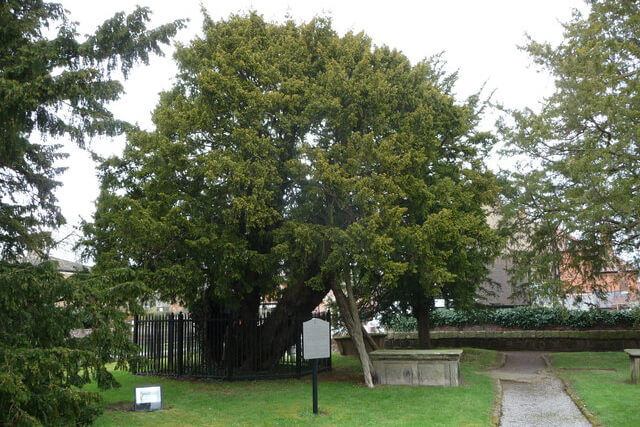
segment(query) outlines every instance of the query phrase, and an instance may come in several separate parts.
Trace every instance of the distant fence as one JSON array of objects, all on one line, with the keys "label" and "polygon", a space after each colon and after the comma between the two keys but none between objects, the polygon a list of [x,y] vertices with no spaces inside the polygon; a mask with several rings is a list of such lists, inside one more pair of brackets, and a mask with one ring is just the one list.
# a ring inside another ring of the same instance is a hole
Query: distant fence
[{"label": "distant fence", "polygon": [[[135,374],[146,375],[197,377],[231,380],[269,378],[285,378],[300,377],[311,373],[311,363],[305,360],[303,354],[302,319],[292,316],[288,322],[294,322],[293,332],[286,350],[275,363],[269,360],[274,355],[264,351],[270,344],[264,341],[270,338],[263,335],[262,327],[268,318],[268,314],[258,316],[255,322],[244,322],[238,319],[228,318],[215,318],[199,320],[188,314],[181,313],[177,315],[171,314],[139,316],[134,317],[133,340],[140,348],[141,362],[132,368]],[[331,370],[331,358],[319,360],[319,371]],[[331,322],[329,312],[313,313],[313,317],[318,317]]]}]

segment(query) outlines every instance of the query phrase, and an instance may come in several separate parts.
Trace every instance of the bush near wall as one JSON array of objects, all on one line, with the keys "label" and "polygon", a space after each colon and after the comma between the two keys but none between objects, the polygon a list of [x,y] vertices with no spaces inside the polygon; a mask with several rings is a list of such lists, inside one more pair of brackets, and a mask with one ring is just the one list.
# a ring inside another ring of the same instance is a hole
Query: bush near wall
[{"label": "bush near wall", "polygon": [[[640,330],[635,329],[631,330],[544,330],[474,331],[432,331],[431,336],[431,342],[434,347],[449,348],[469,347],[505,351],[621,351],[626,348],[640,348]],[[385,341],[385,349],[409,349],[418,348],[417,332],[392,332],[387,334]]]},{"label": "bush near wall", "polygon": [[[448,326],[462,328],[466,326],[481,325],[496,325],[507,328],[539,330],[557,327],[564,327],[574,329],[599,329],[640,327],[640,309],[614,311],[594,309],[585,311],[560,308],[530,307],[519,307],[521,308],[502,309],[455,310],[437,309],[432,313],[431,322],[431,328]],[[416,322],[414,317],[396,314],[384,318],[382,324],[385,328],[395,331],[416,331]]]}]

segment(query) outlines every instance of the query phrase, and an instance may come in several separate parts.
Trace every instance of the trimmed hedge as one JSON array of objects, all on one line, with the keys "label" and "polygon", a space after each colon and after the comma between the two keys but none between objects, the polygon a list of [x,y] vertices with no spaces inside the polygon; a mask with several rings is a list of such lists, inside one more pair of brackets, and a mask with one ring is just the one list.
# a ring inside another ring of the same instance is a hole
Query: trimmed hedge
[{"label": "trimmed hedge", "polygon": [[[437,340],[442,339],[469,339],[473,338],[486,339],[571,339],[596,340],[609,340],[640,339],[640,330],[585,330],[581,331],[575,330],[524,330],[522,331],[432,331],[430,334],[431,339]],[[386,335],[385,347],[389,341],[398,340],[418,340],[417,332],[391,332]],[[338,339],[345,339],[350,337],[341,337]]]},{"label": "trimmed hedge", "polygon": [[[447,348],[472,347],[503,351],[621,351],[626,348],[640,348],[640,329],[631,330],[544,330],[474,331],[431,331],[432,346]],[[418,348],[417,332],[391,332],[385,338],[385,349],[409,349]]]},{"label": "trimmed hedge", "polygon": [[[444,309],[437,309],[431,314],[431,327],[447,326],[458,327],[477,325],[496,325],[507,328],[518,328],[527,330],[539,330],[554,327],[566,327],[574,329],[592,329],[597,328],[604,329],[612,327],[640,327],[640,309],[615,311],[594,309],[585,311],[560,308],[530,307],[521,307],[510,309],[450,310]],[[396,331],[416,331],[416,322],[413,317],[400,315],[396,315],[382,323],[384,327]]]}]

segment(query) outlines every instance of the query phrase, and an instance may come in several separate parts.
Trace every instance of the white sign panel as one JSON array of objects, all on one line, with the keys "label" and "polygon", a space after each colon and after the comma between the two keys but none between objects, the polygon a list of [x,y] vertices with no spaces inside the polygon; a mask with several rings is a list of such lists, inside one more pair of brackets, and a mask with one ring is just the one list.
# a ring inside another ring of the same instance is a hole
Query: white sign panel
[{"label": "white sign panel", "polygon": [[146,387],[135,387],[135,407],[136,411],[142,410],[145,411],[151,411],[163,408],[162,407],[161,386],[150,386]]},{"label": "white sign panel", "polygon": [[303,323],[303,350],[304,358],[308,360],[313,359],[330,358],[330,327],[329,322],[316,318],[312,318],[312,319]]}]

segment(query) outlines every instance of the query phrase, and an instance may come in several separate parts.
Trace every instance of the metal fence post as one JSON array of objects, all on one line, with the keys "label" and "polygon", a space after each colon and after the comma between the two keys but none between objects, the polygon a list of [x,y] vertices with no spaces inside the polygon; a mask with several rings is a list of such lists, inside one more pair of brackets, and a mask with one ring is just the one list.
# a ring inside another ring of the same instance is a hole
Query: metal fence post
[{"label": "metal fence post", "polygon": [[159,365],[161,356],[160,353],[161,344],[160,329],[161,324],[158,316],[154,314],[153,317],[153,327],[152,331],[153,341],[152,349],[154,372],[156,374],[160,372]]},{"label": "metal fence post", "polygon": [[[137,347],[139,344],[139,320],[138,315],[134,315],[133,324],[133,342]],[[135,374],[137,370],[137,364],[138,363],[134,362],[130,364],[130,369],[132,374]],[[139,352],[138,350],[138,354],[139,356]]]},{"label": "metal fence post", "polygon": [[138,315],[135,315],[133,321],[133,343],[137,345],[138,345],[139,333],[138,331],[139,321]]},{"label": "metal fence post", "polygon": [[170,313],[168,320],[168,352],[167,356],[168,366],[169,371],[174,372],[174,362],[175,356],[174,352],[175,346],[175,325],[174,314]]},{"label": "metal fence post", "polygon": [[228,347],[225,352],[225,356],[227,359],[226,363],[227,367],[227,380],[232,381],[233,379],[233,375],[235,358],[237,353],[237,341],[235,335],[237,332],[234,326],[234,317],[230,316],[228,320],[228,329],[229,333],[228,340]]},{"label": "metal fence post", "polygon": [[178,329],[177,338],[177,360],[178,376],[182,376],[183,372],[184,342],[184,316],[181,311],[178,316],[178,320],[177,325]]}]

